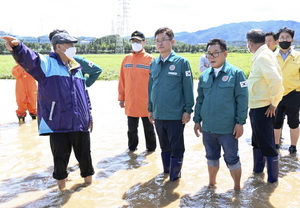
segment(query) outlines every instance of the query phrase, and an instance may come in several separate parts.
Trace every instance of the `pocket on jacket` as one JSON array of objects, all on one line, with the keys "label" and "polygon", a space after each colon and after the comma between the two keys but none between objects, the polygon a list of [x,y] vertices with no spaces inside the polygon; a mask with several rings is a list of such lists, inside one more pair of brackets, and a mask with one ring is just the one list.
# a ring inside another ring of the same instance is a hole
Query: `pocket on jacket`
[{"label": "pocket on jacket", "polygon": [[230,88],[234,87],[234,83],[228,82],[220,82],[219,84],[218,82],[218,87],[223,88]]},{"label": "pocket on jacket", "polygon": [[169,72],[165,75],[169,78],[177,78],[181,77],[181,73],[179,72],[173,71],[175,72],[171,71],[167,71]]}]

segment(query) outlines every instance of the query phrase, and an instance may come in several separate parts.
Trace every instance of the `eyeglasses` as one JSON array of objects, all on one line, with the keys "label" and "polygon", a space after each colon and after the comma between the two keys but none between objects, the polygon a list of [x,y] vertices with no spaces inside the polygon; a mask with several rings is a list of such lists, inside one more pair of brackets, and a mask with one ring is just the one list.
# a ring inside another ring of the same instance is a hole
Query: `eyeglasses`
[{"label": "eyeglasses", "polygon": [[279,38],[280,43],[281,42],[284,41],[288,41],[288,42],[292,41],[292,38]]},{"label": "eyeglasses", "polygon": [[163,43],[163,42],[171,40],[172,39],[164,39],[160,41],[159,40],[155,40],[155,43],[158,44]]},{"label": "eyeglasses", "polygon": [[223,52],[226,52],[224,51],[219,51],[221,52],[216,52],[210,53],[208,52],[205,54],[207,58],[211,58],[211,57],[215,58],[219,57],[219,54]]},{"label": "eyeglasses", "polygon": [[133,39],[129,41],[132,43],[141,43],[142,41],[143,40]]}]

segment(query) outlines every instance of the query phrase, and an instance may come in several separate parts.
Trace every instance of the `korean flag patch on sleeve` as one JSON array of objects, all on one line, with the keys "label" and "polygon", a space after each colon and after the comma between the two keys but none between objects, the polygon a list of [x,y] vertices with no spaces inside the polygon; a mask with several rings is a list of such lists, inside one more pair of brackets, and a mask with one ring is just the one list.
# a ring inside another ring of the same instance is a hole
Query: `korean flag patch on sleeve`
[{"label": "korean flag patch on sleeve", "polygon": [[94,63],[93,62],[89,62],[88,66],[89,64],[89,67],[93,67],[94,65]]},{"label": "korean flag patch on sleeve", "polygon": [[191,76],[191,71],[185,71],[186,76]]},{"label": "korean flag patch on sleeve", "polygon": [[242,88],[247,87],[247,82],[245,81],[244,81],[240,82],[241,89]]}]

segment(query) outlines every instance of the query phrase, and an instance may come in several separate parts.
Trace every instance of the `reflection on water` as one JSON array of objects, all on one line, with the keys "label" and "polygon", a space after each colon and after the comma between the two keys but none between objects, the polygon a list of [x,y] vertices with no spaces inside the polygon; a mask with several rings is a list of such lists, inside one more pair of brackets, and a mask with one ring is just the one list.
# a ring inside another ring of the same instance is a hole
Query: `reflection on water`
[{"label": "reflection on water", "polygon": [[264,174],[259,174],[261,175],[252,176],[248,178],[244,185],[244,188],[239,191],[231,190],[226,191],[228,192],[222,193],[216,193],[215,188],[208,186],[204,187],[194,195],[192,196],[189,194],[182,197],[181,200],[180,207],[235,207],[246,208],[251,207],[268,208],[275,207],[270,203],[269,198],[277,186],[277,184],[268,184],[263,182],[261,177]]},{"label": "reflection on water", "polygon": [[96,168],[100,169],[100,171],[96,176],[97,179],[105,178],[109,177],[114,173],[121,170],[125,170],[136,169],[142,166],[147,165],[147,162],[143,161],[147,158],[144,156],[149,155],[153,152],[146,152],[148,151],[143,152],[140,154],[136,154],[130,151],[126,150],[124,153],[117,155],[116,156],[102,159],[96,166]]},{"label": "reflection on water", "polygon": [[180,199],[180,194],[175,192],[174,191],[180,182],[179,180],[175,181],[171,181],[167,180],[168,175],[163,173],[158,175],[152,179],[144,183],[139,183],[129,188],[123,196],[123,199],[127,201],[129,204],[123,207],[165,207],[176,200]]},{"label": "reflection on water", "polygon": [[[38,137],[37,132],[37,124],[28,117],[24,124],[19,124],[15,115],[14,81],[4,81],[0,80],[0,89],[6,89],[2,93],[7,102],[0,102],[0,109],[6,109],[0,114],[0,207],[7,208],[22,207],[26,208],[49,207],[80,208],[84,207],[117,208],[134,207],[138,208],[175,207],[222,207],[262,208],[285,207],[291,208],[300,207],[300,167],[299,154],[292,156],[288,154],[289,139],[284,139],[280,153],[280,167],[279,182],[274,184],[266,184],[266,173],[252,174],[252,163],[251,130],[248,122],[246,126],[244,135],[240,140],[240,153],[242,168],[241,191],[232,190],[233,184],[230,174],[222,158],[220,162],[220,170],[217,177],[217,188],[208,187],[208,176],[204,150],[201,139],[194,136],[192,123],[187,124],[185,132],[186,150],[183,163],[182,178],[174,182],[170,182],[167,175],[163,174],[159,149],[151,154],[147,153],[141,127],[140,143],[136,152],[127,152],[127,119],[124,113],[124,109],[119,108],[117,98],[117,82],[98,82],[89,90],[93,106],[94,131],[91,135],[92,155],[95,172],[92,186],[85,187],[79,171],[78,164],[72,152],[68,170],[67,191],[59,191],[52,176],[53,166],[52,158],[48,137]],[[288,129],[284,129],[283,138],[289,138]]]}]

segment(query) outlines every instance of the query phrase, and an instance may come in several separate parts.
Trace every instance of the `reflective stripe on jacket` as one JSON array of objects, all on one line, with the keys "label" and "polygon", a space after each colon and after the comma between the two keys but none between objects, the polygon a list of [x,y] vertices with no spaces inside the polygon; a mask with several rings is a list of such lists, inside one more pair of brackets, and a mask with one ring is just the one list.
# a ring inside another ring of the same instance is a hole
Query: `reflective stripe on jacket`
[{"label": "reflective stripe on jacket", "polygon": [[150,64],[155,57],[147,53],[143,49],[143,51],[137,54],[133,53],[126,55],[122,62],[120,73],[118,88],[118,101],[125,101],[125,115],[133,117],[147,117],[148,115],[147,105],[148,101],[148,84],[150,72]]}]

